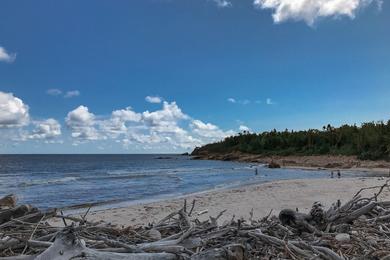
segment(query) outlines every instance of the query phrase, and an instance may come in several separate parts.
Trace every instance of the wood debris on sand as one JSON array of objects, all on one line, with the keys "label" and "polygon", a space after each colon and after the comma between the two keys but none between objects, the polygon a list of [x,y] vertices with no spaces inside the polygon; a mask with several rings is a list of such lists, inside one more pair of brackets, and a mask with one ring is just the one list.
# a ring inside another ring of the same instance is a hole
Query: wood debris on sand
[{"label": "wood debris on sand", "polygon": [[[177,260],[181,259],[200,260],[214,259],[219,260],[268,259],[326,259],[330,260],[353,259],[390,259],[390,201],[381,201],[380,196],[385,189],[390,189],[387,181],[381,186],[362,189],[350,200],[343,204],[338,200],[327,210],[318,202],[314,203],[309,213],[302,213],[289,209],[282,210],[278,217],[271,214],[261,219],[255,219],[252,213],[248,220],[234,218],[222,224],[217,222],[224,212],[205,221],[200,221],[195,213],[196,201],[188,206],[186,200],[179,211],[173,212],[158,222],[140,227],[131,226],[119,227],[103,222],[88,222],[88,211],[79,217],[63,215],[61,211],[55,210],[41,211],[29,205],[16,205],[16,197],[12,195],[0,199],[0,213],[0,259],[62,260],[75,259],[115,259],[142,260]],[[55,226],[48,223],[51,218],[60,218],[64,226]],[[362,197],[363,192],[372,191],[371,197]]]}]

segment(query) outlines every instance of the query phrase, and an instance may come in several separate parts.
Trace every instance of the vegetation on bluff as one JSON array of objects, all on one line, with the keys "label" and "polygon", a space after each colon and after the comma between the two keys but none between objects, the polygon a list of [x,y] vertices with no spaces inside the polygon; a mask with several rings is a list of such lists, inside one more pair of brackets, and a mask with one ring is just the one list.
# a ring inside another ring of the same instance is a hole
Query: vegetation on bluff
[{"label": "vegetation on bluff", "polygon": [[303,131],[278,131],[274,130],[269,132],[257,133],[252,133],[245,131],[237,135],[226,138],[222,141],[206,145],[195,149],[192,155],[199,155],[205,153],[210,153],[221,154],[233,152],[238,152],[254,154],[259,154],[267,156],[272,155],[278,155],[282,156],[293,155],[356,155],[360,159],[365,160],[390,159],[390,120],[386,123],[381,121],[377,122],[364,123],[360,126],[352,125],[343,125],[340,127],[334,127],[330,125],[324,126],[321,130],[315,129],[311,129]]}]

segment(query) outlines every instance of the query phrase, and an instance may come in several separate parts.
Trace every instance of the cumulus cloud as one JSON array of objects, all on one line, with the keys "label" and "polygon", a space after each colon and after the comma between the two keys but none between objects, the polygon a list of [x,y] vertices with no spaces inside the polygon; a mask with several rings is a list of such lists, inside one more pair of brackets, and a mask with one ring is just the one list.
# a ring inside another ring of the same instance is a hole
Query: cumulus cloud
[{"label": "cumulus cloud", "polygon": [[45,120],[39,121],[34,121],[33,124],[35,125],[35,129],[32,133],[28,135],[28,139],[44,139],[48,140],[53,139],[61,135],[61,126],[60,124],[57,120],[50,118]]},{"label": "cumulus cloud", "polygon": [[171,102],[171,103],[164,101],[163,104],[163,109],[152,112],[146,111],[142,113],[142,119],[146,124],[151,126],[154,127],[162,127],[166,126],[171,125],[172,122],[176,122],[181,119],[187,119],[188,117],[187,115],[183,113],[181,109],[177,106],[176,102]]},{"label": "cumulus cloud", "polygon": [[[108,115],[96,115],[86,106],[81,105],[70,111],[65,118],[65,123],[70,132],[74,145],[94,141],[98,147],[102,145],[102,141],[109,140],[120,143],[125,147],[144,149],[162,149],[166,150],[189,149],[211,142],[220,140],[237,132],[230,130],[224,131],[216,125],[193,118],[183,112],[176,102],[163,101],[160,110],[137,112],[130,107],[114,110]],[[59,143],[63,142],[58,137],[62,136],[61,124],[55,119],[34,120],[30,119],[28,106],[24,104],[22,100],[9,93],[0,92],[0,127],[7,128],[10,135],[6,138],[19,141],[38,140],[47,143]],[[11,127],[19,127],[18,131],[9,132]]]},{"label": "cumulus cloud", "polygon": [[230,130],[231,131],[226,131],[226,132],[222,130],[217,126],[213,124],[209,123],[205,123],[200,120],[193,120],[190,124],[190,126],[195,134],[201,136],[201,137],[205,137],[214,140],[212,141],[220,140],[226,137],[234,134],[234,132]]},{"label": "cumulus cloud", "polygon": [[59,89],[54,88],[52,89],[48,89],[46,92],[48,95],[57,96],[62,94],[62,91]]},{"label": "cumulus cloud", "polygon": [[70,98],[80,96],[80,91],[78,90],[73,90],[71,91],[67,91],[64,96],[66,98]]},{"label": "cumulus cloud", "polygon": [[99,123],[101,127],[106,134],[113,138],[117,137],[121,134],[125,134],[128,130],[127,123],[131,122],[136,123],[140,122],[143,116],[139,113],[134,112],[131,107],[127,107],[126,109],[122,109],[113,111],[110,119],[103,120]]},{"label": "cumulus cloud", "polygon": [[195,147],[211,141],[216,141],[235,133],[232,131],[224,131],[215,125],[197,120],[184,113],[176,103],[163,101],[161,109],[153,111],[136,112],[130,107],[113,111],[110,116],[97,116],[88,110],[87,106],[80,106],[67,114],[65,121],[71,132],[76,144],[87,141],[108,140],[113,140],[120,143],[125,147],[134,147],[139,145],[143,149],[155,149],[158,147],[166,149],[191,149]]},{"label": "cumulus cloud", "polygon": [[145,99],[147,102],[152,103],[160,103],[162,102],[162,98],[158,96],[146,96]]},{"label": "cumulus cloud", "polygon": [[222,8],[231,7],[232,5],[231,1],[225,0],[213,0],[217,5],[218,7]]},{"label": "cumulus cloud", "polygon": [[246,131],[247,132],[251,131],[250,128],[244,125],[240,125],[239,128],[239,129],[241,132]]},{"label": "cumulus cloud", "polygon": [[137,113],[133,111],[131,107],[127,107],[126,109],[116,110],[112,112],[112,117],[120,119],[121,121],[128,122],[126,121],[134,122],[138,122],[141,120],[142,116],[140,113]]},{"label": "cumulus cloud", "polygon": [[11,63],[15,61],[16,57],[16,54],[12,53],[14,54],[9,53],[5,50],[6,49],[0,46],[0,62],[3,61],[3,62],[7,62]]},{"label": "cumulus cloud", "polygon": [[96,140],[100,139],[100,135],[98,130],[96,128],[95,115],[92,113],[90,113],[88,107],[80,106],[75,109],[69,112],[65,120],[66,124],[71,131],[71,136],[80,140]]},{"label": "cumulus cloud", "polygon": [[264,9],[271,9],[274,11],[272,16],[275,23],[280,23],[289,20],[304,21],[311,26],[320,18],[327,17],[335,17],[346,16],[352,19],[354,18],[358,10],[367,6],[375,2],[381,6],[382,0],[254,0],[254,5],[259,8]]},{"label": "cumulus cloud", "polygon": [[175,102],[170,102],[163,101],[163,109],[151,112],[147,111],[142,113],[142,121],[144,125],[148,132],[147,136],[148,136],[156,143],[164,143],[172,145],[173,147],[188,148],[193,147],[199,144],[201,141],[191,136],[186,130],[179,126],[179,122],[183,120],[188,120],[189,116],[183,113],[182,111]]},{"label": "cumulus cloud", "polygon": [[20,127],[28,124],[29,120],[29,107],[25,104],[23,102],[20,98],[15,97],[12,93],[6,93],[0,91],[0,127],[4,128],[15,127]]}]

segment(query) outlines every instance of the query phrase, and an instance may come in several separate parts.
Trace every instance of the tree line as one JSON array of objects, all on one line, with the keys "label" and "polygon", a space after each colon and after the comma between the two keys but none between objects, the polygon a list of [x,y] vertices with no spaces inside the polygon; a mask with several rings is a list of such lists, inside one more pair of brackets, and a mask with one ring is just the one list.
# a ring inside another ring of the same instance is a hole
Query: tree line
[{"label": "tree line", "polygon": [[301,131],[287,130],[281,131],[273,130],[268,132],[258,133],[252,133],[244,131],[234,136],[228,137],[221,141],[196,148],[193,153],[195,155],[201,152],[216,153],[227,153],[236,151],[245,153],[267,155],[278,155],[282,156],[295,155],[356,155],[359,159],[366,160],[390,159],[390,120],[385,123],[384,121],[364,123],[359,126],[346,124],[339,127],[334,127],[329,124],[321,129],[312,129]]}]

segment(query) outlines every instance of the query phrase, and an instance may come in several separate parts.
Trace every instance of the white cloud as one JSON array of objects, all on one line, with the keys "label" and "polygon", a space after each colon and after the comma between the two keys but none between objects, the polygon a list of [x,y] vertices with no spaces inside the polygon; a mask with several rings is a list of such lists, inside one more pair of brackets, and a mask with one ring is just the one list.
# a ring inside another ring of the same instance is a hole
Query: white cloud
[{"label": "white cloud", "polygon": [[262,9],[270,9],[274,10],[273,19],[275,23],[280,23],[289,20],[304,21],[311,26],[320,18],[327,17],[335,17],[346,16],[352,19],[354,18],[358,10],[367,6],[376,1],[380,7],[382,0],[254,0],[254,5]]},{"label": "white cloud", "polygon": [[172,125],[172,122],[176,122],[179,120],[188,118],[188,116],[183,113],[181,109],[177,106],[176,102],[171,102],[171,103],[164,101],[162,110],[158,110],[153,112],[146,111],[142,113],[142,120],[148,125],[152,127],[161,127],[161,128]]},{"label": "white cloud", "polygon": [[231,103],[236,104],[247,105],[251,103],[251,101],[247,99],[242,100],[238,100],[234,98],[228,98],[227,101]]},{"label": "white cloud", "polygon": [[182,111],[176,102],[170,102],[164,101],[161,109],[150,112],[146,111],[140,113],[133,111],[131,107],[113,111],[109,117],[105,116],[97,116],[90,112],[87,107],[81,106],[68,113],[68,115],[65,120],[67,125],[71,130],[75,145],[86,141],[109,140],[113,140],[120,143],[126,148],[142,147],[144,149],[163,149],[167,150],[184,149],[191,149],[197,146],[213,141],[219,140],[229,135],[236,133],[232,131],[224,131],[215,125],[208,123],[204,123],[199,120],[193,119]]},{"label": "white cloud", "polygon": [[0,46],[0,61],[8,62],[10,63],[14,62],[16,58],[16,54],[11,54],[6,51],[5,48],[4,48]]},{"label": "white cloud", "polygon": [[76,90],[71,90],[73,91],[67,91],[64,96],[66,98],[70,98],[80,96],[80,91]]},{"label": "white cloud", "polygon": [[[70,136],[75,146],[91,141],[96,142],[96,147],[104,145],[103,141],[109,141],[122,144],[124,147],[158,151],[172,151],[184,149],[192,149],[203,144],[220,140],[237,132],[231,130],[225,131],[211,123],[205,123],[200,120],[195,119],[184,113],[180,107],[174,102],[162,101],[162,108],[152,111],[136,112],[130,107],[112,111],[110,115],[96,115],[89,111],[88,107],[81,105],[69,112],[65,118],[65,123],[70,132]],[[47,143],[63,143],[58,137],[62,136],[61,124],[53,118],[42,120],[30,120],[28,106],[24,104],[22,100],[9,93],[0,92],[0,126],[7,129],[7,138],[4,133],[3,138],[20,141],[37,140]],[[16,132],[10,127],[20,127]]]},{"label": "white cloud", "polygon": [[222,8],[231,7],[232,5],[231,1],[225,0],[213,0],[217,5],[218,7]]},{"label": "white cloud", "polygon": [[142,117],[142,115],[133,111],[131,107],[127,107],[126,109],[117,110],[113,111],[110,119],[101,121],[100,126],[102,128],[103,132],[106,132],[110,137],[115,138],[122,134],[125,134],[128,130],[128,126],[127,128],[126,123],[130,122],[137,123],[141,121]]},{"label": "white cloud", "polygon": [[24,104],[22,100],[16,97],[11,93],[0,92],[0,127],[20,127],[28,124],[29,120],[29,107],[25,104]]},{"label": "white cloud", "polygon": [[70,126],[76,126],[93,125],[95,117],[95,115],[89,112],[89,108],[81,105],[75,109],[68,113],[67,117],[66,118],[66,123]]},{"label": "white cloud", "polygon": [[61,127],[60,123],[56,120],[51,118],[48,119],[40,121],[38,121],[32,122],[35,126],[35,130],[33,130],[32,134],[29,134],[28,137],[30,139],[52,139],[61,135]]},{"label": "white cloud", "polygon": [[146,111],[142,113],[142,121],[148,132],[148,134],[152,141],[159,143],[164,143],[172,145],[174,147],[187,148],[192,147],[201,142],[194,138],[185,130],[178,125],[181,120],[188,120],[189,116],[183,113],[181,109],[177,106],[176,102],[170,102],[163,101],[163,109],[152,112]]},{"label": "white cloud", "polygon": [[142,116],[142,115],[133,111],[131,107],[127,107],[126,109],[116,110],[112,112],[112,117],[114,118],[118,118],[122,121],[127,122],[127,121],[138,122],[141,120]]},{"label": "white cloud", "polygon": [[100,132],[96,129],[95,115],[89,112],[88,107],[80,106],[75,109],[69,112],[64,120],[71,131],[71,136],[80,140],[97,140],[101,138]]},{"label": "white cloud", "polygon": [[240,125],[239,128],[239,129],[241,132],[246,131],[248,132],[252,130],[248,127],[244,125]]},{"label": "white cloud", "polygon": [[232,131],[226,131],[226,132],[222,130],[217,126],[213,124],[209,123],[205,123],[200,120],[192,120],[191,124],[190,122],[190,127],[191,127],[194,133],[202,137],[210,138],[214,141],[216,140],[220,140],[226,137],[234,134],[234,132]]},{"label": "white cloud", "polygon": [[162,102],[162,98],[158,96],[146,96],[145,99],[147,102],[152,103],[160,103]]},{"label": "white cloud", "polygon": [[233,98],[228,98],[227,101],[231,103],[236,103],[237,101]]},{"label": "white cloud", "polygon": [[59,89],[54,88],[52,89],[48,89],[46,92],[48,95],[57,96],[62,94],[62,91]]},{"label": "white cloud", "polygon": [[271,98],[267,98],[266,100],[266,104],[269,105],[274,105],[275,103]]}]

